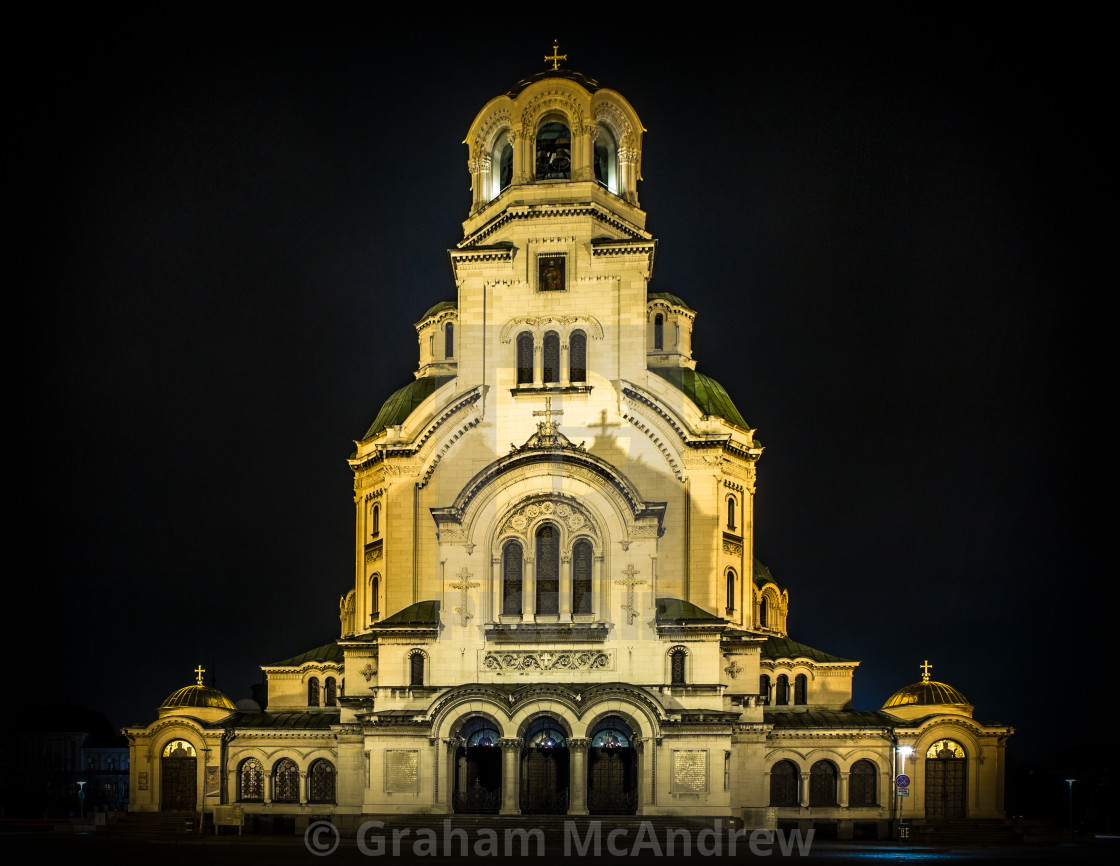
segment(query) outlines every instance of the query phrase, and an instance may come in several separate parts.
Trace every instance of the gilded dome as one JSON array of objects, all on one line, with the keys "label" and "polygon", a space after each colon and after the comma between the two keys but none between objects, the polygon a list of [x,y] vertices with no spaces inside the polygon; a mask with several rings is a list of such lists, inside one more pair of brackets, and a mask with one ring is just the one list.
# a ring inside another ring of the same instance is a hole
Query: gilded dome
[{"label": "gilded dome", "polygon": [[905,706],[919,706],[942,705],[948,704],[972,706],[966,697],[950,685],[934,681],[925,680],[905,686],[898,690],[888,698],[882,709]]},{"label": "gilded dome", "polygon": [[218,689],[196,684],[179,689],[167,698],[159,709],[199,708],[215,708],[235,711],[236,707],[230,699]]}]

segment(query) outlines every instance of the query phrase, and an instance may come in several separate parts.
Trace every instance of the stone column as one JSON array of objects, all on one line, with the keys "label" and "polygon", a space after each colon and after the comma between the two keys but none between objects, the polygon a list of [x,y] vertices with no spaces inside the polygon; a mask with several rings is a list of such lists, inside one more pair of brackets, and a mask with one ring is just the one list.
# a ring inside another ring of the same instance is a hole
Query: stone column
[{"label": "stone column", "polygon": [[568,342],[563,342],[560,347],[560,364],[559,379],[561,387],[568,387],[570,384],[570,347]]},{"label": "stone column", "polygon": [[528,556],[523,559],[522,584],[522,622],[531,622],[535,619],[536,607],[536,588],[535,561],[534,557]]},{"label": "stone column", "polygon": [[305,805],[309,802],[308,791],[308,773],[302,769],[299,774],[300,780],[300,802],[301,806]]},{"label": "stone column", "polygon": [[799,775],[799,783],[800,787],[799,794],[799,802],[802,808],[807,808],[809,805],[810,774],[802,771]]},{"label": "stone column", "polygon": [[586,799],[587,785],[588,750],[591,742],[589,738],[570,738],[568,742],[569,754],[571,759],[569,781],[569,815],[587,815],[588,811]]},{"label": "stone column", "polygon": [[572,622],[572,557],[570,553],[562,553],[560,557],[559,594],[559,600],[558,611],[561,622]]},{"label": "stone column", "polygon": [[839,771],[837,782],[837,801],[839,807],[849,807],[849,773],[846,771]]},{"label": "stone column", "polygon": [[[538,388],[543,387],[543,335],[540,341],[534,338],[533,365],[533,386]],[[530,274],[530,281],[535,280],[535,274]],[[532,262],[529,267],[533,267]]]},{"label": "stone column", "polygon": [[500,738],[499,745],[502,750],[502,803],[500,811],[500,815],[520,815],[519,798],[519,767],[523,741],[519,738]]}]

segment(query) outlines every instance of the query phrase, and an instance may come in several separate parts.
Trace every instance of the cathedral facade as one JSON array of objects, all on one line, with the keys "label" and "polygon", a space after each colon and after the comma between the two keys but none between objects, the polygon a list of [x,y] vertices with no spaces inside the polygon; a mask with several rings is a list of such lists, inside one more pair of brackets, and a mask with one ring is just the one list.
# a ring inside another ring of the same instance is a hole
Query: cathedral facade
[{"label": "cathedral facade", "polygon": [[978,722],[964,696],[925,675],[871,712],[852,709],[852,678],[859,664],[789,638],[790,595],[754,556],[756,467],[764,449],[724,387],[696,370],[690,342],[695,313],[683,299],[649,287],[656,246],[638,199],[644,129],[624,96],[572,71],[553,69],[524,80],[483,106],[466,135],[473,195],[461,242],[449,252],[456,298],[431,305],[416,325],[420,353],[414,380],[387,399],[351,456],[355,513],[353,586],[341,597],[339,640],[266,666],[268,706],[245,712],[201,681],[170,696],[151,725],[131,728],[131,809],[163,811],[241,804],[245,813],[352,822],[383,814],[664,815],[739,818],[749,827],[830,822],[841,836],[882,833],[893,819],[1002,818],[1005,725]]}]

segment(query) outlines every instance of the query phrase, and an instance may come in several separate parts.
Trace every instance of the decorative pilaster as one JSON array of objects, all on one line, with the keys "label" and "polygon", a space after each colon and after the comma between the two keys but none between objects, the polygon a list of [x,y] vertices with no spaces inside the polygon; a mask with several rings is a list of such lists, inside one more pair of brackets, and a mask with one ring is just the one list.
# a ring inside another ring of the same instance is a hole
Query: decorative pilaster
[{"label": "decorative pilaster", "polygon": [[502,751],[502,796],[501,815],[520,815],[519,798],[520,783],[519,778],[519,771],[522,742],[521,738],[502,738],[497,742]]},{"label": "decorative pilaster", "polygon": [[588,751],[591,740],[587,738],[569,738],[567,742],[571,761],[570,768],[569,794],[570,798],[569,814],[576,815],[584,815],[588,814],[586,799],[587,783],[587,765]]}]

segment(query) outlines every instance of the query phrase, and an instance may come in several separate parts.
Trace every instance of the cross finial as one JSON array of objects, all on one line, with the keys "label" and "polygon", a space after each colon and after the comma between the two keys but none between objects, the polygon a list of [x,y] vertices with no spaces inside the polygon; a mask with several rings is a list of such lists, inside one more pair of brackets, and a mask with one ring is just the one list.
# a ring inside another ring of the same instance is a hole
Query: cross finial
[{"label": "cross finial", "polygon": [[932,665],[925,659],[923,663],[920,667],[922,671],[922,682],[925,683],[930,681],[930,672]]},{"label": "cross finial", "polygon": [[552,416],[562,416],[564,410],[560,409],[555,410],[551,409],[551,395],[545,397],[545,409],[534,411],[532,416],[544,416],[545,420],[538,424],[538,430],[543,435],[550,436],[555,434],[555,426],[552,421]]},{"label": "cross finial", "polygon": [[206,671],[200,665],[196,667],[195,671],[197,679],[197,686],[203,686],[203,675]]},{"label": "cross finial", "polygon": [[559,60],[567,60],[567,54],[561,55],[558,54],[558,41],[554,39],[553,56],[545,56],[544,59],[547,62],[552,61],[552,67],[554,70],[558,69],[558,64]]}]

